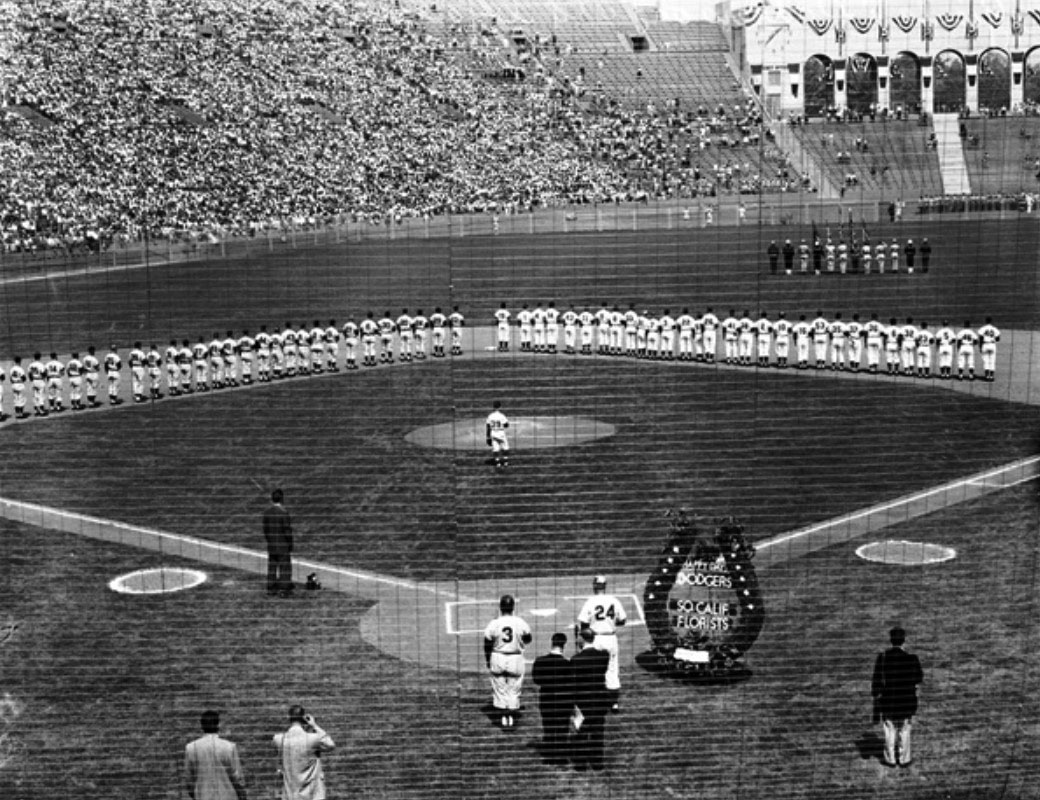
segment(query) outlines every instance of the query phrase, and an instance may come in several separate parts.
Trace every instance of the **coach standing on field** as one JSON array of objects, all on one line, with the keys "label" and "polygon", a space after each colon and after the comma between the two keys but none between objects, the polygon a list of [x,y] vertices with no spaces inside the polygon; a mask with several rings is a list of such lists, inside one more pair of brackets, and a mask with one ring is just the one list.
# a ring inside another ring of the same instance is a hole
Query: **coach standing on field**
[{"label": "coach standing on field", "polygon": [[284,495],[282,489],[275,489],[271,496],[272,503],[263,514],[263,531],[268,551],[268,571],[267,590],[269,594],[277,594],[283,597],[289,596],[293,590],[291,553],[293,549],[293,535],[290,515],[283,505]]},{"label": "coach standing on field", "polygon": [[872,693],[875,699],[875,707],[884,730],[884,762],[886,766],[908,767],[912,761],[911,742],[911,719],[918,709],[917,686],[924,678],[919,658],[903,649],[907,633],[898,626],[890,630],[891,647],[877,656],[872,679]]}]

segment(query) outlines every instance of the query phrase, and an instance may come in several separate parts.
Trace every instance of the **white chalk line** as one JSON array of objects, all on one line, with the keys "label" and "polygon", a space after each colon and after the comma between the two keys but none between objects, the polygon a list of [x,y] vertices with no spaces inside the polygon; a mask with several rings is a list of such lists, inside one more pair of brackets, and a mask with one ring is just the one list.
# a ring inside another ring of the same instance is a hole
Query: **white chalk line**
[{"label": "white chalk line", "polygon": [[1035,479],[1037,475],[1031,475],[1009,484],[1003,483],[985,486],[985,482],[992,478],[1017,470],[1025,470],[1040,463],[1040,456],[1033,456],[978,474],[950,482],[885,503],[876,505],[805,528],[781,535],[755,545],[760,551],[783,543],[787,543],[829,529],[846,525],[861,519],[922,501],[934,496],[968,486],[1002,489]]},{"label": "white chalk line", "polygon": [[65,269],[15,277],[0,279],[0,286],[15,285],[76,277],[105,274],[114,272],[129,271],[154,267],[165,267],[179,262],[157,257],[154,261],[138,262],[130,264],[117,264],[102,266],[93,266]]},{"label": "white chalk line", "polygon": [[[265,552],[228,544],[223,544],[204,539],[116,521],[7,498],[0,498],[0,516],[67,532],[76,532],[48,524],[42,518],[37,524],[23,515],[13,515],[8,509],[16,508],[42,515],[53,515],[65,520],[110,527],[116,530],[127,532],[156,541],[168,542],[221,553],[264,560],[268,557]],[[428,585],[390,576],[359,570],[354,570],[305,559],[294,559],[294,565],[302,569],[318,571],[338,575],[362,582],[378,583],[409,591],[425,592],[437,595],[445,594],[444,590]],[[122,539],[115,537],[101,537],[104,541],[125,544]],[[171,552],[178,550],[171,546]]]},{"label": "white chalk line", "polygon": [[[264,560],[267,553],[235,545],[217,543],[204,539],[116,521],[8,498],[0,498],[0,516],[17,521],[72,533],[77,531],[47,523],[43,516],[50,515],[68,521],[107,526],[115,530],[128,532],[157,541],[175,543],[213,552]],[[1040,474],[1034,473],[1008,483],[986,484],[986,480],[1017,470],[1027,470],[1040,464],[1040,456],[1033,456],[990,470],[845,515],[756,544],[756,548],[761,551],[833,528],[847,525],[857,520],[915,503],[966,486],[995,490],[1006,489],[1036,479]],[[446,630],[453,634],[452,609],[459,605],[486,602],[426,584],[372,572],[345,568],[306,559],[294,559],[294,564],[301,569],[342,576],[363,583],[380,584],[407,591],[428,593],[436,596],[449,594],[456,599],[445,603]],[[640,619],[645,624],[644,614],[638,597],[634,593],[625,595],[633,598]],[[100,536],[95,538],[119,544],[129,544],[121,538]],[[23,514],[11,513],[14,508],[42,517],[37,522]],[[223,564],[221,560],[194,559],[209,563]],[[579,599],[575,596],[567,596],[562,599]],[[177,554],[191,560],[191,555]]]}]

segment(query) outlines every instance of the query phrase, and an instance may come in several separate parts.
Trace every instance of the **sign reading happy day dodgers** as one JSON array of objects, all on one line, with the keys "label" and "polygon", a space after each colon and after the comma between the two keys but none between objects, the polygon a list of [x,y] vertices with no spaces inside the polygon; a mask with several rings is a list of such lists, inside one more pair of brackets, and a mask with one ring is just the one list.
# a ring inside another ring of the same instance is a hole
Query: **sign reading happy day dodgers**
[{"label": "sign reading happy day dodgers", "polygon": [[747,673],[740,660],[757,638],[764,623],[765,614],[757,578],[751,562],[755,551],[747,542],[741,525],[734,518],[728,518],[709,528],[683,511],[670,514],[671,532],[656,569],[648,579],[644,595],[644,609],[655,655],[660,663],[683,673],[708,678],[723,678]]}]

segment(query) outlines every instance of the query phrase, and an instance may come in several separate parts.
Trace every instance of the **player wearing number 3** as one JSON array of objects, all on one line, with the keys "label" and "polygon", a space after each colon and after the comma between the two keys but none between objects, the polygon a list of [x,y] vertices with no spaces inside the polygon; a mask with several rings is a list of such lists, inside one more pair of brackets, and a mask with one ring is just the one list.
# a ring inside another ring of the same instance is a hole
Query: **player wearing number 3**
[{"label": "player wearing number 3", "polygon": [[484,653],[493,693],[493,706],[501,715],[501,727],[512,728],[515,723],[514,713],[520,708],[520,698],[525,671],[524,649],[533,639],[529,625],[519,616],[514,615],[515,601],[512,595],[502,595],[499,604],[500,616],[490,622],[484,630]]},{"label": "player wearing number 3", "polygon": [[609,653],[609,663],[606,675],[606,688],[613,698],[612,705],[613,712],[619,710],[618,699],[620,692],[619,661],[619,648],[616,633],[617,628],[624,626],[627,620],[623,605],[615,596],[606,592],[606,577],[596,576],[593,581],[593,595],[585,602],[578,615],[579,631],[588,628],[596,635],[591,646]]}]

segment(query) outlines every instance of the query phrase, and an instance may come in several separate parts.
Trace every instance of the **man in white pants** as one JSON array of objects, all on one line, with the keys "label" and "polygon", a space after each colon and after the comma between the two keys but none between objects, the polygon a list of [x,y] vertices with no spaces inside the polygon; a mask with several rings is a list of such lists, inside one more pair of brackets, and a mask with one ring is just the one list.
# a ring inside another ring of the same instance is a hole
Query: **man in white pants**
[{"label": "man in white pants", "polygon": [[606,688],[613,698],[612,711],[619,711],[618,697],[620,693],[619,658],[619,649],[616,632],[618,628],[626,625],[627,617],[623,605],[615,596],[606,592],[607,582],[605,576],[596,576],[593,581],[593,595],[586,600],[578,615],[578,630],[591,629],[595,635],[592,646],[608,653],[609,662],[605,678]]},{"label": "man in white pants", "polygon": [[515,599],[509,594],[501,596],[499,604],[500,616],[490,622],[484,630],[483,640],[485,663],[489,672],[493,695],[493,706],[501,716],[501,728],[512,728],[515,724],[515,714],[519,711],[521,694],[525,670],[524,650],[533,637],[529,626],[522,618],[514,614]]},{"label": "man in white pants", "polygon": [[491,449],[496,470],[501,470],[508,466],[509,450],[507,431],[509,424],[509,420],[501,410],[501,402],[497,400],[493,402],[493,410],[486,419],[486,443]]}]

